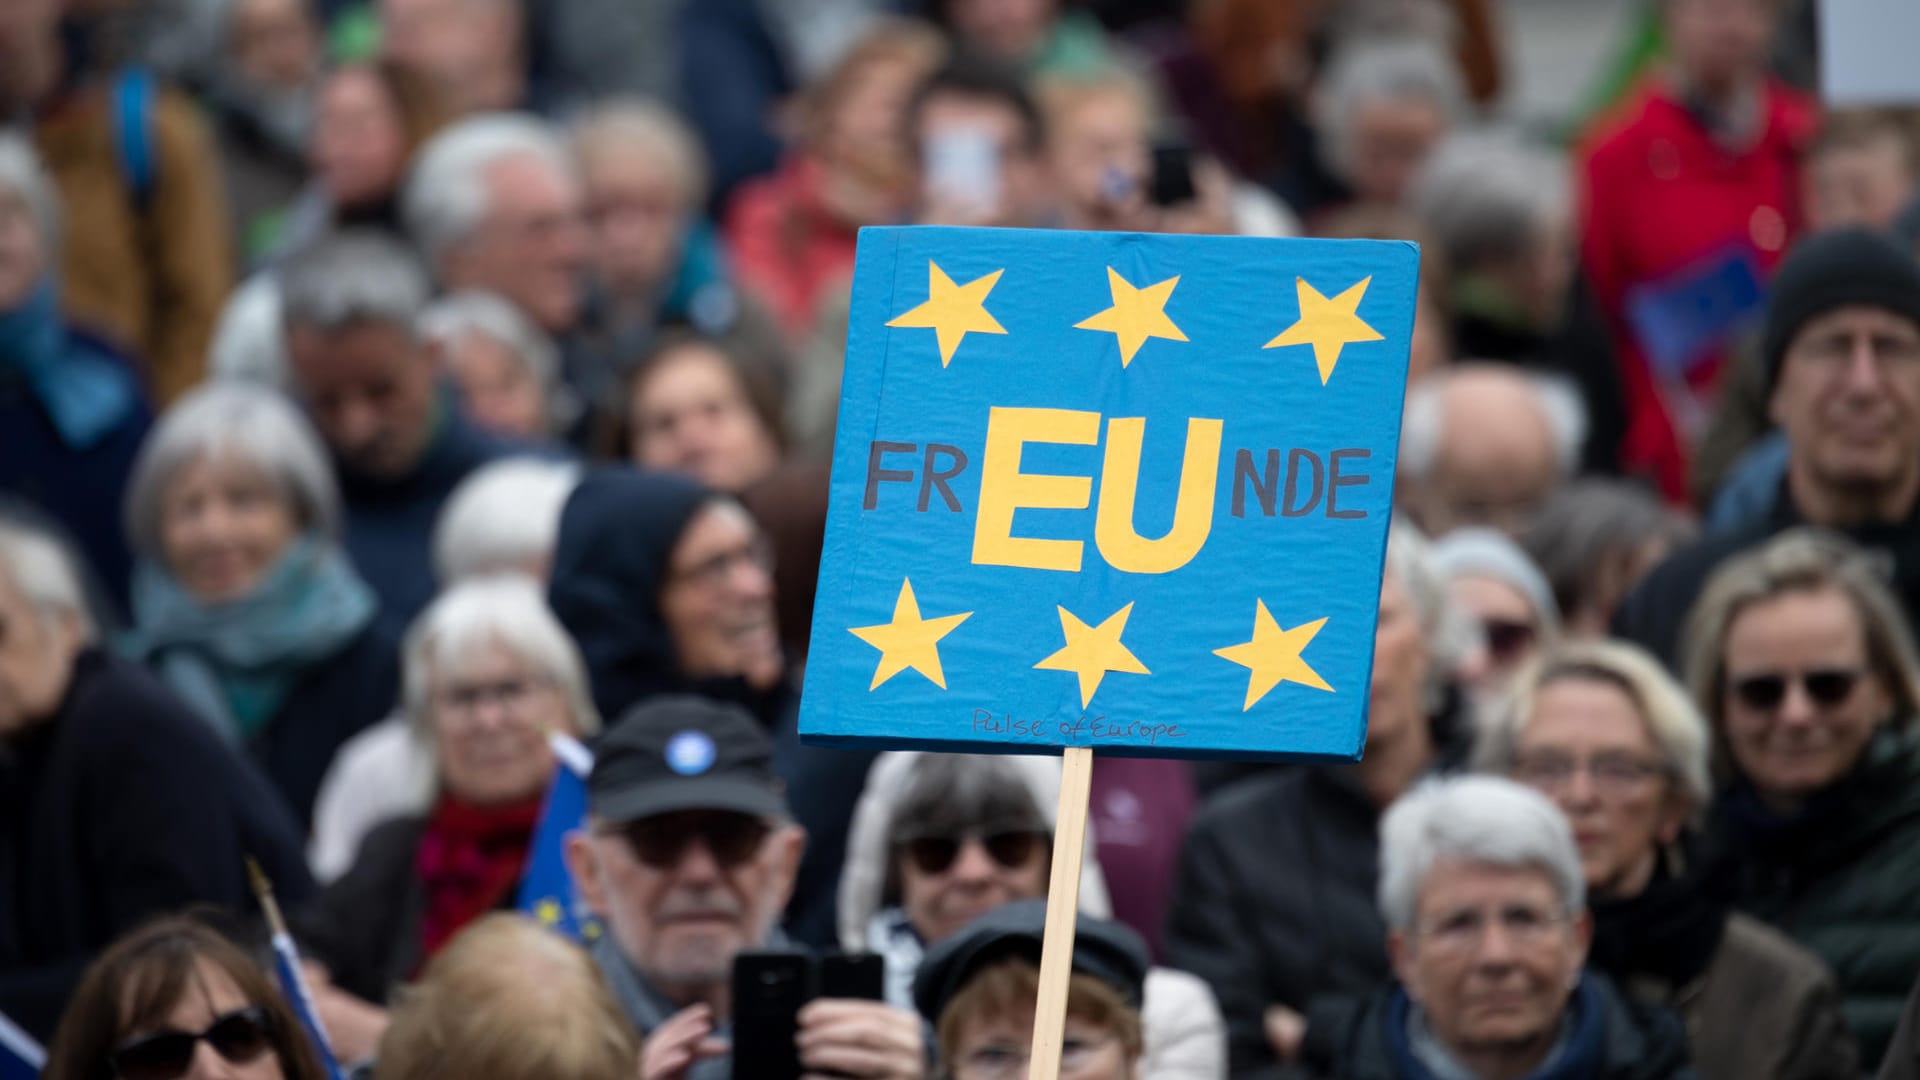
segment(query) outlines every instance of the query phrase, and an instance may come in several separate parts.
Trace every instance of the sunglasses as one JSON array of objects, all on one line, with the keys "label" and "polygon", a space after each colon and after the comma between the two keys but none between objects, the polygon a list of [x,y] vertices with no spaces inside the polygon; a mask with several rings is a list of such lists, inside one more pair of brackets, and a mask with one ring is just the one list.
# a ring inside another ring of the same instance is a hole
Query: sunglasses
[{"label": "sunglasses", "polygon": [[1757,711],[1772,711],[1782,706],[1792,682],[1799,681],[1808,696],[1819,707],[1830,707],[1839,705],[1850,697],[1864,672],[1856,669],[1824,669],[1794,674],[1774,672],[1743,676],[1731,681],[1731,690],[1744,706]]},{"label": "sunglasses", "polygon": [[671,869],[680,863],[692,843],[697,839],[723,869],[731,869],[751,860],[760,850],[772,829],[766,821],[748,814],[720,811],[687,811],[666,814],[630,822],[616,830],[625,840],[637,860],[656,870]]},{"label": "sunglasses", "polygon": [[1490,618],[1481,621],[1488,650],[1493,657],[1503,661],[1513,658],[1533,644],[1536,634],[1534,626],[1527,622]]},{"label": "sunglasses", "polygon": [[253,1061],[271,1050],[269,1022],[263,1008],[250,1006],[218,1016],[205,1031],[198,1033],[169,1030],[142,1037],[125,1044],[111,1054],[109,1060],[115,1075],[126,1080],[174,1080],[188,1072],[192,1065],[198,1043],[205,1040],[229,1064],[242,1065]]},{"label": "sunglasses", "polygon": [[926,836],[909,839],[902,845],[914,865],[921,873],[931,876],[944,873],[954,865],[966,841],[977,840],[993,860],[1003,868],[1012,869],[1026,865],[1046,838],[1044,834],[1030,830],[1021,830],[954,836]]}]

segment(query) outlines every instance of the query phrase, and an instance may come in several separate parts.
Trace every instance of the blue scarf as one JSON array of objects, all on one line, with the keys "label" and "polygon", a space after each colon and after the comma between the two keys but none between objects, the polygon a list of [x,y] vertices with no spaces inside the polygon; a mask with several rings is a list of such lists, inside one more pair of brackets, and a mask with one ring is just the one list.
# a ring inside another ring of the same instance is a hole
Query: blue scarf
[{"label": "blue scarf", "polygon": [[128,652],[149,664],[208,722],[231,741],[244,742],[261,732],[275,716],[298,680],[314,665],[336,654],[371,623],[378,607],[374,595],[334,544],[310,536],[294,543],[249,595],[213,606],[200,602],[159,566],[144,560],[135,569],[132,603],[136,626],[127,640]]},{"label": "blue scarf", "polygon": [[64,443],[72,450],[88,449],[114,430],[138,404],[139,389],[132,373],[106,356],[71,339],[60,314],[58,292],[50,279],[43,280],[17,308],[0,314],[0,372],[12,371],[22,377],[46,412]]}]

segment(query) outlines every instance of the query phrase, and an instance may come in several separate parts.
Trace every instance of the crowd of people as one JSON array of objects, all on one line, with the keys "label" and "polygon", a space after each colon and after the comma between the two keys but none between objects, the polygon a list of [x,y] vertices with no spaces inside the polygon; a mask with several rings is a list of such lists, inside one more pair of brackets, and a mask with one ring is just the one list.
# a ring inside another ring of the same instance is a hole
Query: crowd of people
[{"label": "crowd of people", "polygon": [[[1362,759],[1348,764],[1098,758],[1060,1074],[1078,1080],[1909,1080],[1920,1063],[1920,110],[1821,107],[1801,0],[1648,0],[1590,111],[1550,132],[1504,119],[1514,43],[1493,0],[16,0],[0,5],[0,1016],[45,1044],[48,1078],[327,1077],[327,1058],[273,974],[251,864],[279,896],[330,1054],[368,1076],[708,1080],[735,1074],[734,961],[747,951],[878,954],[884,974],[869,996],[817,996],[790,1018],[805,1071],[878,1080],[999,1080],[1027,1075],[1061,770],[1058,758],[820,749],[797,737],[859,228],[908,223],[1417,241],[1423,252]],[[516,911],[562,742],[589,746],[585,823],[563,856],[596,932],[579,943]]]}]

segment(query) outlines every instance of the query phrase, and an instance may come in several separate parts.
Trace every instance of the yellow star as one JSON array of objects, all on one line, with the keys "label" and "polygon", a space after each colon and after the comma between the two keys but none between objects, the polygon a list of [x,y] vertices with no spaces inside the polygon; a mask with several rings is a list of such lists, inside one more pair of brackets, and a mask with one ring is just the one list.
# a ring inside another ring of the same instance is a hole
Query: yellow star
[{"label": "yellow star", "polygon": [[1256,598],[1256,611],[1252,638],[1249,642],[1214,650],[1215,654],[1250,669],[1248,689],[1243,711],[1249,710],[1280,682],[1289,681],[1330,692],[1334,689],[1302,658],[1301,653],[1328,621],[1325,617],[1285,631],[1281,630],[1262,601]]},{"label": "yellow star", "polygon": [[536,917],[541,924],[550,927],[560,923],[564,910],[555,898],[545,898],[537,902],[535,910]]},{"label": "yellow star", "polygon": [[874,690],[909,667],[919,672],[943,690],[947,688],[936,643],[973,613],[968,612],[927,619],[922,618],[909,580],[904,578],[890,623],[849,629],[851,633],[880,650],[882,654],[869,689]]},{"label": "yellow star", "polygon": [[1179,280],[1177,276],[1143,288],[1136,288],[1109,266],[1108,272],[1112,306],[1076,324],[1075,328],[1112,332],[1116,337],[1124,370],[1147,339],[1154,338],[1185,342],[1189,340],[1163,309]]},{"label": "yellow star", "polygon": [[1323,386],[1327,384],[1345,344],[1383,340],[1383,336],[1357,315],[1357,309],[1371,280],[1370,275],[1331,299],[1326,298],[1303,278],[1296,278],[1296,291],[1301,314],[1296,322],[1266,344],[1263,349],[1303,344],[1312,345]]},{"label": "yellow star", "polygon": [[886,324],[890,327],[935,329],[940,350],[943,369],[947,366],[966,334],[970,332],[1002,334],[1008,333],[984,307],[984,302],[1005,270],[997,270],[964,285],[956,285],[938,265],[929,260],[929,297],[927,301],[897,316]]},{"label": "yellow star", "polygon": [[1083,707],[1087,707],[1107,671],[1150,674],[1148,670],[1120,640],[1133,605],[1129,603],[1097,626],[1090,628],[1063,607],[1057,607],[1066,644],[1063,648],[1033,666],[1037,668],[1077,673]]}]

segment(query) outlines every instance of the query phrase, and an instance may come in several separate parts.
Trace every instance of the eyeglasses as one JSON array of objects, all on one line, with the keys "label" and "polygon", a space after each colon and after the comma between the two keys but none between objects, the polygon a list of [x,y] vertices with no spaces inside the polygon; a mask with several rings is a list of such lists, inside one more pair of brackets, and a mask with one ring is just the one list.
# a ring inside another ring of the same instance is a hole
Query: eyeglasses
[{"label": "eyeglasses", "polygon": [[1566,912],[1515,904],[1503,907],[1492,913],[1480,910],[1465,910],[1448,915],[1423,928],[1417,928],[1416,933],[1436,949],[1456,953],[1470,952],[1480,947],[1490,926],[1497,923],[1506,939],[1517,947],[1530,948],[1546,943],[1569,917]]},{"label": "eyeglasses", "polygon": [[551,685],[546,680],[526,679],[508,679],[487,683],[473,683],[456,685],[448,688],[440,694],[441,703],[449,709],[461,712],[475,712],[485,706],[492,705],[508,711],[517,711],[527,703],[535,694]]},{"label": "eyeglasses", "polygon": [[169,1030],[146,1036],[125,1044],[111,1054],[109,1060],[115,1075],[126,1080],[172,1080],[185,1074],[191,1067],[198,1043],[205,1040],[227,1062],[238,1066],[252,1062],[271,1049],[270,1026],[264,1010],[255,1005],[219,1015],[205,1031],[197,1033]]},{"label": "eyeglasses", "polygon": [[1504,661],[1513,659],[1532,645],[1536,637],[1536,628],[1528,622],[1493,618],[1480,620],[1489,653],[1497,660]]},{"label": "eyeglasses", "polygon": [[680,864],[691,844],[697,839],[723,869],[732,869],[752,859],[760,850],[772,829],[768,823],[752,815],[725,811],[682,811],[644,818],[607,831],[621,835],[637,860],[656,870],[668,870]]},{"label": "eyeglasses", "polygon": [[1616,796],[1636,793],[1650,780],[1668,772],[1662,765],[1625,753],[1602,753],[1584,761],[1556,752],[1533,752],[1517,755],[1513,770],[1515,778],[1532,787],[1550,791],[1564,789],[1578,773],[1585,772],[1596,790],[1605,795]]},{"label": "eyeglasses", "polygon": [[[957,1080],[1010,1080],[1026,1077],[1031,1048],[1004,1043],[995,1043],[975,1050],[963,1056],[955,1073]],[[1111,1035],[1093,1039],[1068,1037],[1063,1040],[1060,1067],[1062,1074],[1077,1071],[1089,1066],[1101,1051],[1114,1041]]]},{"label": "eyeglasses", "polygon": [[774,565],[773,552],[765,538],[756,536],[753,540],[742,546],[715,554],[689,567],[672,571],[669,583],[685,583],[705,587],[712,587],[729,581],[738,567],[748,564],[763,572],[771,572]]},{"label": "eyeglasses", "polygon": [[1027,865],[1037,849],[1046,839],[1046,834],[1031,830],[1009,830],[990,833],[916,837],[906,840],[903,846],[914,865],[921,873],[931,876],[947,872],[957,860],[964,844],[970,841],[980,843],[993,861],[1009,870]]},{"label": "eyeglasses", "polygon": [[1847,701],[1864,672],[1857,669],[1821,669],[1796,674],[1776,672],[1760,673],[1742,676],[1731,680],[1730,689],[1745,707],[1758,711],[1773,711],[1783,704],[1791,684],[1796,680],[1803,686],[1808,697],[1819,707],[1833,707]]}]

